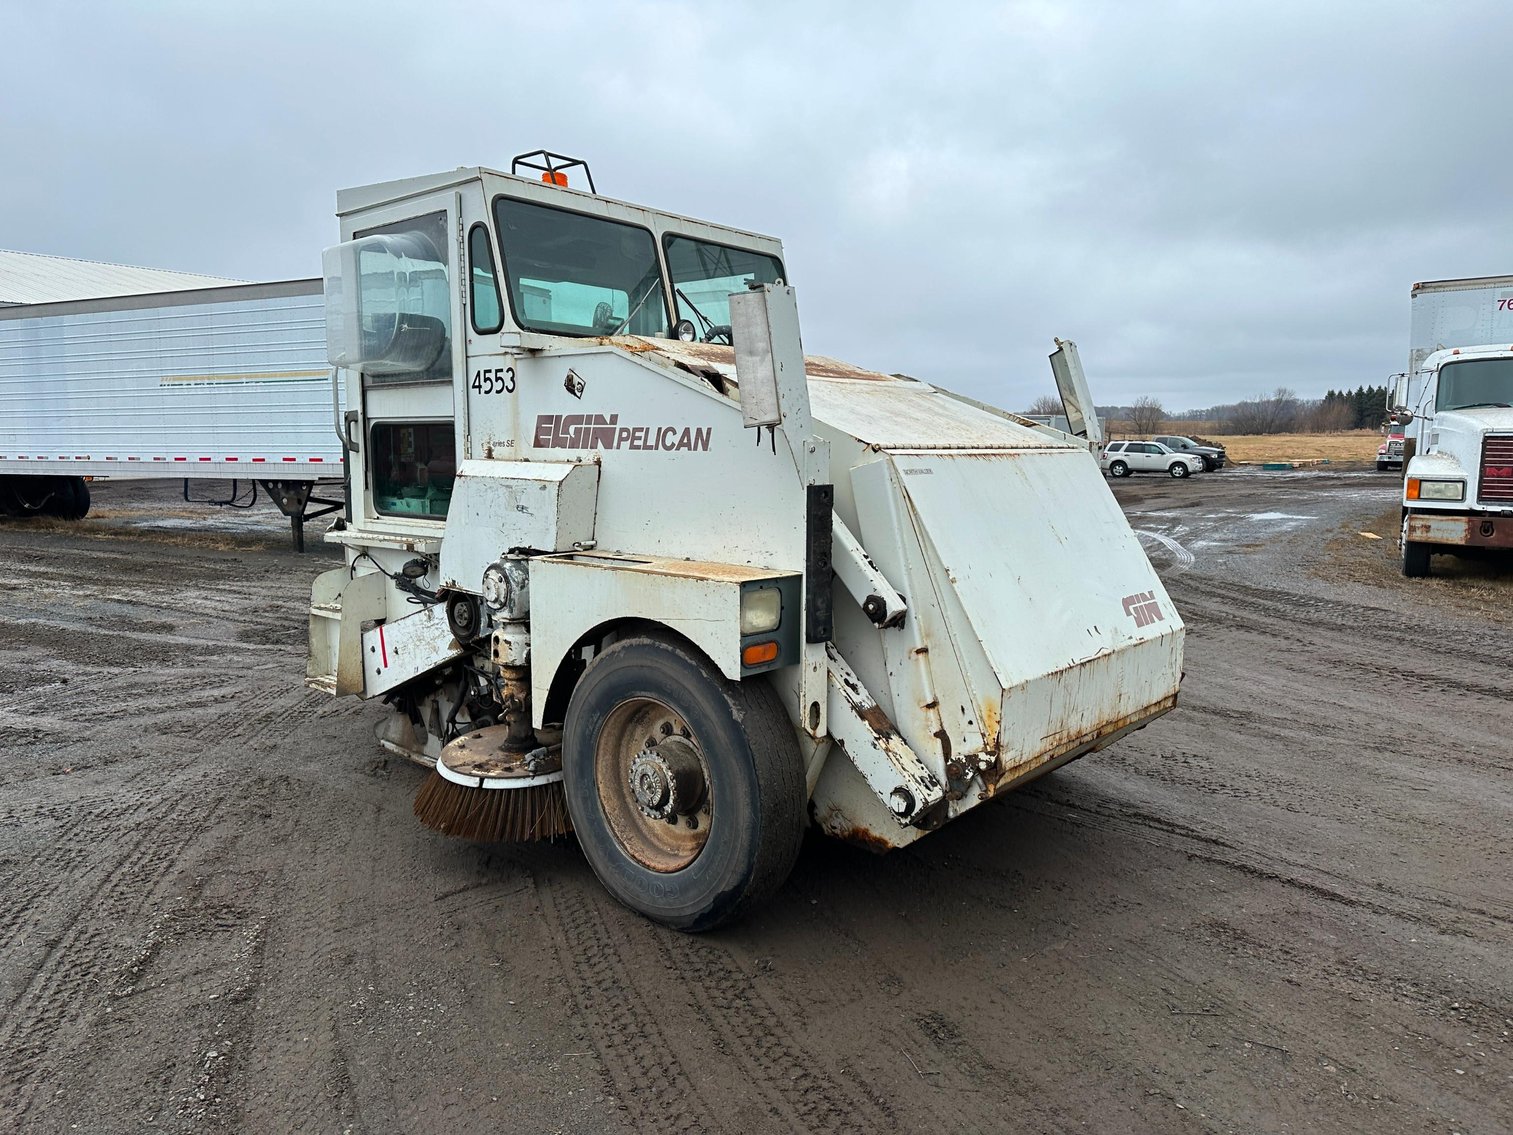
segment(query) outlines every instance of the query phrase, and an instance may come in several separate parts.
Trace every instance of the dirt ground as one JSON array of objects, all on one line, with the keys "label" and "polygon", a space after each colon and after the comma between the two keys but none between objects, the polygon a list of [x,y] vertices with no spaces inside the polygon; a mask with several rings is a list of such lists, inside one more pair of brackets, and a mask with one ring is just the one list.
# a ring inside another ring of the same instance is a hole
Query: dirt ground
[{"label": "dirt ground", "polygon": [[1190,628],[1181,707],[1148,728],[886,858],[813,839],[783,893],[744,925],[702,938],[664,931],[619,908],[596,883],[575,846],[488,847],[450,842],[416,825],[409,808],[423,771],[384,756],[370,737],[377,708],[311,694],[302,685],[308,583],[332,559],[288,552],[276,513],[182,516],[171,492],[96,485],[97,515],[79,525],[0,522],[0,1128],[33,1132],[707,1132],[1298,1131],[1488,1132],[1513,1130],[1513,713],[1508,698],[1513,632],[1505,573],[1411,583],[1392,573],[1390,541],[1359,536],[1391,511],[1396,479],[1386,475],[1224,472],[1177,482],[1151,476],[1114,485]]}]

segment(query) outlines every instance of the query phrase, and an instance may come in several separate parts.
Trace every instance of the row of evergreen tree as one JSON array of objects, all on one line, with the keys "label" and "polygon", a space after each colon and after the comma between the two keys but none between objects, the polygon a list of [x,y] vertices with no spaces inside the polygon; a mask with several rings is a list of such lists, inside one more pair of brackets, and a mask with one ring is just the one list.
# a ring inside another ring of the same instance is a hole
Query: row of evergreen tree
[{"label": "row of evergreen tree", "polygon": [[1335,429],[1378,428],[1386,417],[1387,385],[1375,386],[1361,386],[1354,390],[1327,391],[1319,405],[1320,417],[1329,422]]}]

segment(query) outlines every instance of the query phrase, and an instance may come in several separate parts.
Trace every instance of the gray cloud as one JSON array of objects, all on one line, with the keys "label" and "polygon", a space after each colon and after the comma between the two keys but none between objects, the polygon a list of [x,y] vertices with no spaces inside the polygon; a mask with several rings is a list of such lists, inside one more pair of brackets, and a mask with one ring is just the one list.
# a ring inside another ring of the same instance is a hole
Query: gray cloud
[{"label": "gray cloud", "polygon": [[460,4],[8,5],[0,144],[8,160],[0,186],[0,246],[252,278],[317,275],[337,188],[468,164],[505,165],[511,154],[543,145],[589,158],[607,194],[782,236],[804,310],[807,347],[884,369],[910,372],[1016,408],[1051,386],[1044,360],[1054,334],[1077,338],[1100,402],[1157,394],[1172,408],[1235,400],[1285,383],[1306,395],[1380,380],[1404,365],[1408,289],[1416,279],[1506,272],[1508,161],[1499,128],[1505,97],[1500,85],[1513,11],[1497,3],[1302,3],[722,4],[560,2],[549,6]]}]

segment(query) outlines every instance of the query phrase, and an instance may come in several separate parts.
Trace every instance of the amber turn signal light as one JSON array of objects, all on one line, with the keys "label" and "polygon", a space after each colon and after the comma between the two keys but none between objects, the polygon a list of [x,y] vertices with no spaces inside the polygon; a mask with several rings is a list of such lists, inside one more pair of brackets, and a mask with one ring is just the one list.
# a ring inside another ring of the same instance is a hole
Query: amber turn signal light
[{"label": "amber turn signal light", "polygon": [[742,663],[746,666],[753,666],[763,664],[775,660],[778,655],[778,644],[774,641],[747,645],[742,650]]}]

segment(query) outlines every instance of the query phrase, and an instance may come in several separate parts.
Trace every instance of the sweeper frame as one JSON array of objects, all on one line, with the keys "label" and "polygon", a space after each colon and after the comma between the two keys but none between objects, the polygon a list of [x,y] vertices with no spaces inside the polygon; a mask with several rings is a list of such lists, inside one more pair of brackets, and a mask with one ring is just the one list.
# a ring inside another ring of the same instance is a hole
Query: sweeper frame
[{"label": "sweeper frame", "polygon": [[[326,252],[327,346],[345,385],[349,516],[327,538],[345,545],[345,565],[318,578],[312,591],[309,684],[333,693],[385,699],[394,711],[379,730],[384,746],[440,769],[415,804],[431,826],[476,839],[575,835],[605,887],[630,907],[678,929],[705,930],[737,916],[784,881],[807,825],[878,850],[904,846],[1004,790],[1109,743],[1176,704],[1183,625],[1091,458],[1097,422],[1078,412],[1082,436],[1063,435],[928,383],[803,354],[795,299],[778,240],[578,192],[556,159],[539,182],[478,168],[347,191],[338,196],[343,242]],[[1052,366],[1070,406],[1091,407],[1074,344],[1058,342]]]}]

